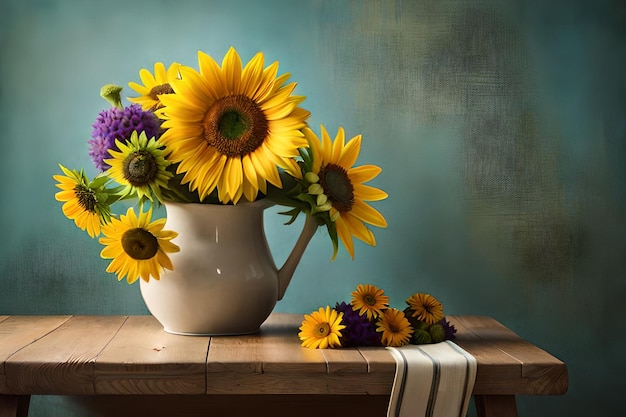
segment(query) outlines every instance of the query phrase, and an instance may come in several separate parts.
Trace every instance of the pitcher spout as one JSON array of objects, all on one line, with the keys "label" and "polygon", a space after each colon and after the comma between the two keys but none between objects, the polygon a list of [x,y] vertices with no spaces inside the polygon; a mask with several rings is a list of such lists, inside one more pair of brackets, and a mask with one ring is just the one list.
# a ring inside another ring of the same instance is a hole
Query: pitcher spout
[{"label": "pitcher spout", "polygon": [[318,228],[317,220],[312,216],[306,214],[306,219],[301,233],[292,251],[281,268],[278,271],[278,284],[279,284],[277,300],[281,300],[283,297],[294,273],[308,244]]}]

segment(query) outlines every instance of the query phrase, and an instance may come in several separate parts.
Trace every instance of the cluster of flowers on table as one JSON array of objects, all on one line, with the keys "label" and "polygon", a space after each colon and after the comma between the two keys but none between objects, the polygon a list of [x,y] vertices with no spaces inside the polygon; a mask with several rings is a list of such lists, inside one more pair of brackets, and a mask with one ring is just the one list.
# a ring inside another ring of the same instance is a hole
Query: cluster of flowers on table
[{"label": "cluster of flowers on table", "polygon": [[[107,83],[100,93],[113,107],[98,113],[89,143],[89,155],[98,172],[92,179],[83,169],[77,170],[60,165],[62,174],[52,176],[61,190],[55,198],[63,203],[62,212],[79,227],[105,246],[101,253],[101,258],[112,259],[106,270],[133,284],[140,276],[143,280],[160,279],[162,270],[174,268],[168,254],[181,250],[173,241],[178,232],[164,230],[165,219],[152,220],[153,209],[168,201],[187,203],[234,204],[266,198],[285,208],[291,224],[301,212],[327,228],[336,256],[339,240],[354,259],[354,237],[374,247],[376,240],[368,226],[387,227],[386,219],[366,202],[384,200],[388,195],[383,191],[365,184],[382,172],[377,165],[354,166],[360,151],[361,134],[348,139],[340,126],[334,139],[321,124],[319,137],[306,123],[311,113],[300,106],[305,97],[293,94],[296,82],[286,83],[291,74],[278,75],[278,61],[265,67],[263,53],[259,52],[244,66],[236,50],[230,47],[220,66],[208,53],[198,52],[198,69],[174,62],[167,69],[162,62],[155,63],[153,72],[145,68],[138,72],[142,83],[128,83],[138,96],[127,98],[133,103],[124,107],[121,96],[122,87]],[[132,206],[123,214],[114,214],[112,204],[133,198],[138,201],[138,214]]]},{"label": "cluster of flowers on table", "polygon": [[382,289],[370,284],[359,284],[352,294],[351,302],[337,302],[334,308],[329,305],[304,316],[299,335],[303,347],[311,348],[330,348],[368,346],[398,347],[409,344],[424,344],[437,343],[447,340],[454,340],[456,329],[445,317],[442,303],[430,294],[424,293],[415,293],[406,299],[407,307],[402,310],[389,306],[389,298]]}]

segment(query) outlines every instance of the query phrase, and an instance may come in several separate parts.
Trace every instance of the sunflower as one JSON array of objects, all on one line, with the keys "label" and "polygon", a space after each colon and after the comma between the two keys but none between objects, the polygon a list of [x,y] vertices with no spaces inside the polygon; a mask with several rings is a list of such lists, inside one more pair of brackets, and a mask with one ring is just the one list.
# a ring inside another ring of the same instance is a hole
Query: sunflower
[{"label": "sunflower", "polygon": [[221,68],[208,54],[198,51],[199,71],[185,66],[180,67],[181,78],[170,82],[175,94],[159,96],[165,107],[157,112],[164,121],[162,126],[167,129],[161,138],[172,162],[178,164],[177,173],[183,174],[182,183],[188,184],[191,191],[197,191],[202,199],[210,194],[217,188],[219,201],[237,203],[242,196],[252,202],[260,192],[266,193],[268,182],[278,187],[282,187],[278,169],[294,166],[292,160],[299,155],[298,148],[306,147],[307,143],[301,131],[310,113],[298,106],[306,97],[291,95],[296,83],[284,84],[290,75],[277,76],[278,66],[276,62],[264,69],[264,55],[259,51],[243,69],[240,57],[234,48],[230,48],[223,60]]},{"label": "sunflower", "polygon": [[397,347],[405,345],[410,342],[413,330],[404,314],[401,310],[394,308],[389,308],[383,312],[377,323],[377,331],[382,333],[382,343],[384,346]]},{"label": "sunflower", "polygon": [[130,88],[137,92],[141,96],[127,99],[130,101],[141,105],[142,109],[146,111],[153,111],[163,107],[160,99],[163,94],[172,94],[174,92],[170,84],[171,81],[179,78],[179,72],[180,64],[176,63],[172,63],[166,72],[164,64],[160,62],[154,63],[154,76],[148,69],[142,69],[139,74],[143,85],[133,82],[128,83]]},{"label": "sunflower", "polygon": [[128,283],[132,285],[140,276],[144,281],[148,282],[151,276],[159,281],[161,269],[174,269],[167,253],[178,252],[180,247],[169,241],[177,236],[176,232],[163,230],[166,219],[159,219],[151,222],[151,210],[144,212],[140,211],[138,218],[132,208],[128,208],[126,215],[121,215],[119,219],[113,218],[110,224],[102,227],[103,237],[98,241],[105,246],[101,252],[101,257],[105,259],[112,259],[106,270],[110,273],[116,273],[119,281],[126,277]]},{"label": "sunflower", "polygon": [[166,160],[160,142],[154,138],[148,139],[145,132],[138,134],[135,130],[125,144],[116,139],[116,145],[120,152],[110,149],[109,154],[114,158],[104,160],[110,167],[107,173],[119,183],[125,186],[122,194],[129,195],[136,191],[139,199],[146,198],[153,202],[153,195],[162,202],[161,188],[167,189],[168,180],[174,175],[166,169],[170,163]]},{"label": "sunflower", "polygon": [[429,294],[423,293],[416,293],[407,299],[406,302],[412,312],[412,316],[428,324],[434,324],[444,318],[443,306],[437,299]]},{"label": "sunflower", "polygon": [[384,294],[384,290],[380,289],[373,285],[367,284],[358,284],[356,291],[352,292],[352,298],[351,303],[353,310],[358,311],[360,315],[366,315],[369,320],[378,318],[388,306],[389,301],[389,297]]},{"label": "sunflower", "polygon": [[75,222],[76,226],[82,230],[86,230],[89,236],[93,238],[100,234],[101,228],[101,224],[108,222],[111,214],[109,201],[107,201],[110,194],[105,192],[101,192],[108,179],[104,177],[98,178],[90,182],[82,170],[79,172],[74,170],[70,170],[60,164],[59,166],[65,175],[54,175],[53,177],[58,183],[54,185],[62,190],[56,193],[55,197],[57,201],[64,202],[62,209],[65,216]]},{"label": "sunflower", "polygon": [[339,338],[342,336],[341,332],[346,326],[342,324],[343,313],[338,312],[329,306],[325,308],[321,307],[318,311],[312,312],[311,315],[305,315],[305,319],[300,328],[299,336],[302,341],[302,346],[315,349],[318,348],[324,349],[328,347],[341,347]]},{"label": "sunflower", "polygon": [[354,260],[354,245],[352,236],[372,246],[376,244],[373,233],[366,227],[365,223],[380,227],[386,227],[387,223],[383,216],[376,210],[364,202],[367,201],[378,201],[386,198],[388,194],[379,189],[363,184],[379,175],[381,171],[380,167],[373,165],[366,165],[353,167],[360,151],[361,141],[361,135],[356,136],[346,143],[344,129],[340,127],[333,143],[323,125],[321,125],[322,140],[308,127],[303,130],[309,144],[313,159],[312,172],[318,175],[324,193],[332,205],[330,209],[330,218],[335,221],[337,234]]}]

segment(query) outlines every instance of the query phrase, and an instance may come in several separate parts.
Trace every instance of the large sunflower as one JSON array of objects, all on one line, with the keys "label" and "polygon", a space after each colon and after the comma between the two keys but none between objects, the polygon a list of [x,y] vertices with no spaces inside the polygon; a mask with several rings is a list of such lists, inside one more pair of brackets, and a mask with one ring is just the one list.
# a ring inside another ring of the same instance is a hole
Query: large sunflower
[{"label": "large sunflower", "polygon": [[55,194],[56,201],[64,202],[62,209],[65,216],[75,222],[76,226],[82,230],[86,230],[89,236],[93,238],[100,234],[101,228],[101,224],[109,221],[111,215],[109,202],[107,200],[109,193],[101,192],[107,180],[106,178],[102,177],[90,182],[82,170],[79,172],[60,165],[59,166],[65,175],[54,175],[53,177],[57,182],[56,186],[62,190]]},{"label": "large sunflower", "polygon": [[102,227],[103,237],[98,241],[105,246],[101,252],[101,258],[112,259],[106,270],[110,273],[116,273],[119,281],[126,277],[128,283],[132,284],[140,277],[148,283],[150,277],[159,280],[162,269],[173,270],[173,265],[167,253],[178,252],[180,248],[170,241],[177,236],[177,232],[163,230],[166,219],[162,218],[151,222],[151,210],[144,212],[140,211],[138,218],[132,208],[128,208],[126,215],[121,215],[119,219],[113,218],[110,224]]},{"label": "large sunflower", "polygon": [[114,179],[125,187],[122,194],[129,195],[136,191],[138,199],[147,198],[153,202],[153,195],[162,202],[161,189],[167,189],[168,180],[174,175],[166,169],[170,163],[165,159],[161,144],[154,138],[148,139],[145,132],[138,134],[135,130],[126,144],[116,139],[116,144],[119,152],[110,149],[109,154],[114,158],[104,160],[110,167],[107,173]]},{"label": "large sunflower", "polygon": [[346,327],[342,322],[343,313],[337,311],[329,306],[325,308],[320,308],[309,315],[305,315],[305,319],[300,328],[299,337],[302,342],[302,346],[315,349],[317,348],[324,349],[330,347],[341,347],[340,341],[341,331]]},{"label": "large sunflower", "polygon": [[174,93],[170,83],[173,80],[179,78],[179,72],[180,64],[175,62],[166,70],[163,63],[159,62],[154,64],[154,76],[148,69],[142,69],[139,74],[143,85],[131,81],[128,85],[141,96],[127,99],[135,103],[140,104],[144,111],[155,110],[163,107],[160,99],[163,94],[170,94]]},{"label": "large sunflower", "polygon": [[388,196],[384,191],[364,184],[378,175],[381,171],[380,167],[373,165],[365,165],[353,167],[360,152],[361,140],[361,135],[357,135],[346,143],[344,130],[341,126],[333,142],[322,124],[321,126],[322,140],[308,127],[303,129],[313,157],[312,172],[317,174],[324,193],[332,205],[329,217],[335,221],[337,233],[350,255],[354,260],[354,249],[353,236],[372,246],[376,244],[373,233],[367,228],[366,223],[379,227],[387,227],[387,222],[380,213],[365,202],[383,200]]},{"label": "large sunflower", "polygon": [[165,107],[159,110],[159,114],[164,120],[162,127],[167,129],[161,138],[172,162],[178,164],[177,173],[183,174],[182,183],[188,184],[191,191],[197,191],[202,200],[217,188],[219,201],[237,203],[243,195],[248,201],[253,201],[259,192],[266,193],[267,182],[282,188],[278,167],[286,168],[291,166],[291,159],[299,155],[298,148],[306,147],[307,143],[301,131],[310,113],[298,106],[306,97],[292,95],[296,83],[284,84],[290,75],[277,76],[278,61],[264,69],[264,55],[259,51],[243,69],[239,54],[231,47],[223,59],[221,68],[208,54],[198,51],[199,71],[182,65],[180,69],[181,79],[170,82],[175,94],[162,95],[160,98]]}]

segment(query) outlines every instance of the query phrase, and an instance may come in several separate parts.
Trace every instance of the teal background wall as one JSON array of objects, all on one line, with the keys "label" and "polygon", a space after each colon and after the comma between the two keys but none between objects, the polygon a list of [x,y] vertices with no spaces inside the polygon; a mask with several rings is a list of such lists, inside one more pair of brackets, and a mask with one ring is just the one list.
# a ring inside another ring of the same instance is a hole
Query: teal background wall
[{"label": "teal background wall", "polygon": [[[307,1],[215,1],[111,0],[107,1],[3,0],[0,4],[0,102],[2,203],[0,207],[0,314],[147,314],[137,285],[129,286],[104,271],[107,263],[98,257],[100,246],[63,217],[52,177],[59,163],[93,172],[86,150],[93,120],[106,103],[97,95],[102,84],[137,82],[139,69],[160,61],[197,65],[196,54],[200,49],[220,59],[232,44],[247,62],[258,50],[299,83],[296,92],[307,96],[304,106],[312,111],[311,126],[323,123],[332,131],[343,125],[351,136],[362,133],[365,141],[358,164],[375,163],[384,171],[373,183],[389,193],[388,199],[375,205],[387,217],[389,228],[376,230],[377,248],[357,244],[354,262],[343,249],[335,262],[330,263],[331,244],[323,230],[314,237],[283,301],[278,302],[276,311],[302,313],[346,299],[357,283],[373,283],[383,288],[399,306],[409,294],[422,290],[440,298],[449,314],[482,314],[491,316],[568,363],[571,388],[566,396],[518,398],[521,416],[577,416],[622,414],[624,381],[626,266],[626,76],[626,6],[620,1],[467,1],[463,0]],[[280,263],[297,236],[298,226],[282,226],[283,218],[270,211],[266,219],[268,239]],[[67,416],[71,407],[62,397],[34,397],[31,416]]]}]

